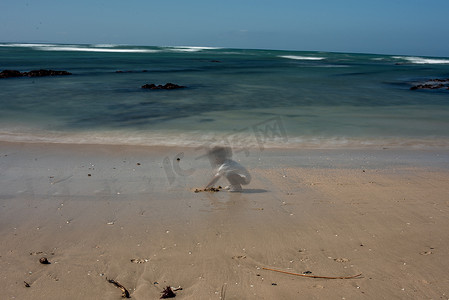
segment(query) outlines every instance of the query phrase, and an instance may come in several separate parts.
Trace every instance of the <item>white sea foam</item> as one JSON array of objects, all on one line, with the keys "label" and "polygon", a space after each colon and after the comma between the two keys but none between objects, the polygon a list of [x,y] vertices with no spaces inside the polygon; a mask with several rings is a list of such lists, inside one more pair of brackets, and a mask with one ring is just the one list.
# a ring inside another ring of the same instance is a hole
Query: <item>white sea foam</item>
[{"label": "white sea foam", "polygon": [[98,145],[121,145],[144,146],[178,146],[197,147],[206,144],[211,137],[204,135],[192,133],[174,133],[169,131],[154,133],[141,133],[117,131],[101,131],[79,132],[63,132],[25,129],[21,128],[9,129],[0,131],[0,141],[9,142],[34,143],[63,144],[77,144],[81,145],[85,144]]},{"label": "white sea foam", "polygon": [[0,47],[31,47],[29,48],[38,47],[56,47],[59,45],[55,44],[50,44],[32,43],[9,43],[7,44],[0,44]]},{"label": "white sea foam", "polygon": [[126,48],[116,48],[122,45],[108,44],[99,44],[87,46],[75,45],[48,44],[34,43],[9,43],[7,44],[0,44],[0,47],[20,47],[33,48],[37,50],[46,51],[70,51],[93,52],[100,52],[133,53],[152,53],[159,52],[162,50],[148,49]]},{"label": "white sea foam", "polygon": [[280,56],[278,57],[284,58],[296,60],[322,60],[326,58],[324,57],[319,57],[305,56],[287,55],[283,55],[285,56]]},{"label": "white sea foam", "polygon": [[[180,132],[167,130],[154,132],[104,131],[63,132],[18,128],[0,129],[0,141],[9,142],[36,143],[63,144],[121,145],[144,146],[168,146],[201,148],[205,146],[210,147],[213,140],[217,145],[229,141],[229,135],[215,132]],[[236,149],[244,149],[248,151],[278,148],[293,149],[338,149],[361,148],[376,148],[380,149],[384,147],[393,148],[442,148],[449,149],[449,138],[387,138],[366,137],[362,138],[348,137],[289,136],[287,141],[281,138],[266,139],[261,145],[254,135],[247,135],[241,134],[237,143],[230,145]]]},{"label": "white sea foam", "polygon": [[122,46],[124,45],[112,44],[92,44],[91,47],[109,48],[117,47]]},{"label": "white sea foam", "polygon": [[100,52],[121,53],[151,53],[160,52],[160,50],[148,49],[116,49],[108,48],[86,47],[79,47],[75,46],[71,47],[60,46],[54,47],[44,46],[46,47],[36,47],[34,48],[38,50],[49,51],[69,51],[90,52]]},{"label": "white sea foam", "polygon": [[173,47],[165,47],[168,49],[172,51],[187,52],[196,52],[206,50],[211,50],[222,49],[218,47],[209,47],[191,46],[175,46]]},{"label": "white sea foam", "polygon": [[449,59],[441,59],[433,58],[413,57],[408,57],[396,56],[391,57],[395,59],[400,59],[405,60],[411,63],[418,64],[449,64]]}]

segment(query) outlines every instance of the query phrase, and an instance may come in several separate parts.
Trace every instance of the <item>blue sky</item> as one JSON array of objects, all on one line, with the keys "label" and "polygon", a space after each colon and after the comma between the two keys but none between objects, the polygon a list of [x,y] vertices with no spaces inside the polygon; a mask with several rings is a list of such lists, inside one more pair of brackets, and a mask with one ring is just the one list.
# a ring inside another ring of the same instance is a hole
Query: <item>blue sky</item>
[{"label": "blue sky", "polygon": [[174,0],[110,0],[106,1],[84,0],[0,0],[0,42],[41,42],[64,43],[103,43],[166,46],[213,46],[241,48],[303,50],[439,56],[449,57],[449,0],[323,0],[307,1],[279,0],[275,1],[261,0],[192,0],[188,1]]}]

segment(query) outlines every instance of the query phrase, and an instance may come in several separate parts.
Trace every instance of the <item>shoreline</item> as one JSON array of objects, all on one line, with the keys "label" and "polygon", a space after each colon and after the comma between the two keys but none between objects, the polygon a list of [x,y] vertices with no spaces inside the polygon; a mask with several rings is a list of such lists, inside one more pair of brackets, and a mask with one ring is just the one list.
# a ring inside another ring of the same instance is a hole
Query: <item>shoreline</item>
[{"label": "shoreline", "polygon": [[[277,160],[269,162],[280,166],[284,165],[311,168],[321,167],[328,168],[351,168],[371,165],[376,168],[394,167],[395,165],[408,166],[415,166],[445,169],[449,169],[449,154],[446,148],[420,148],[401,146],[403,147],[373,147],[319,148],[267,147],[258,147],[250,144],[247,148],[231,147],[236,159],[245,161],[253,166],[261,166],[264,158],[268,159],[277,158]],[[131,155],[143,160],[148,156],[155,165],[161,166],[165,157],[169,157],[173,162],[176,155],[183,154],[183,161],[187,161],[191,167],[198,162],[201,168],[205,167],[205,155],[208,149],[216,145],[227,145],[222,143],[205,143],[200,146],[150,145],[122,145],[100,144],[88,144],[25,142],[8,142],[0,141],[0,156],[7,156],[8,152],[21,151],[30,155],[35,152],[39,153],[51,151],[51,153],[63,155],[68,153],[75,154],[82,152],[87,157],[99,158],[103,155],[112,155],[118,157],[122,155]],[[288,161],[289,157],[294,163]]]},{"label": "shoreline", "polygon": [[[204,149],[191,148],[8,143],[0,142],[0,165],[2,169],[0,180],[0,238],[4,241],[0,249],[0,277],[3,283],[0,290],[7,299],[120,299],[121,291],[106,281],[106,277],[117,281],[128,289],[133,299],[159,298],[166,285],[183,288],[176,292],[178,299],[294,299],[301,296],[310,299],[443,298],[449,295],[447,274],[449,237],[445,231],[448,226],[449,156],[445,150],[365,149],[310,150],[306,149],[249,149],[249,153],[237,148],[233,156],[251,172],[253,180],[243,193],[194,193],[191,189],[204,185],[213,172],[208,161],[202,157]],[[318,276],[350,276],[362,273],[361,279],[335,280],[303,278],[267,271],[264,267],[298,273],[309,272]],[[39,264],[40,256],[48,257],[49,265]]]},{"label": "shoreline", "polygon": [[257,129],[248,127],[232,130],[211,132],[187,131],[182,133],[170,130],[156,130],[150,133],[121,131],[63,132],[55,132],[35,129],[28,131],[7,130],[0,132],[0,143],[64,145],[86,145],[144,147],[190,148],[201,147],[213,143],[229,145],[233,148],[254,148],[278,150],[283,149],[298,150],[296,149],[313,150],[318,149],[322,150],[349,149],[353,150],[392,149],[440,150],[449,149],[449,138],[445,136],[403,136],[389,137],[367,136],[363,137],[355,136],[307,136],[297,136],[287,132],[279,117],[276,117]]}]

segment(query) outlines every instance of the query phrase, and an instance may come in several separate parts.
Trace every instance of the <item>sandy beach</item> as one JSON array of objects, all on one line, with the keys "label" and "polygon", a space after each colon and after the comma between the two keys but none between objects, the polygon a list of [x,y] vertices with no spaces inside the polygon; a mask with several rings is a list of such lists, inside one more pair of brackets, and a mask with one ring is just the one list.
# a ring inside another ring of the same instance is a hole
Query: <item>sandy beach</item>
[{"label": "sandy beach", "polygon": [[[250,170],[253,179],[243,193],[194,193],[192,189],[205,186],[213,172],[201,149],[120,146],[0,143],[0,294],[2,299],[121,299],[121,291],[106,280],[111,278],[126,287],[132,299],[159,299],[165,286],[182,287],[176,292],[176,299],[449,299],[449,234],[449,155],[447,150],[397,149],[363,149],[315,150],[275,149],[235,151],[234,158]],[[362,275],[353,279],[327,279],[302,277],[274,272],[263,268],[271,268],[295,273],[335,277]],[[45,256],[51,264],[44,265],[38,261]]]}]

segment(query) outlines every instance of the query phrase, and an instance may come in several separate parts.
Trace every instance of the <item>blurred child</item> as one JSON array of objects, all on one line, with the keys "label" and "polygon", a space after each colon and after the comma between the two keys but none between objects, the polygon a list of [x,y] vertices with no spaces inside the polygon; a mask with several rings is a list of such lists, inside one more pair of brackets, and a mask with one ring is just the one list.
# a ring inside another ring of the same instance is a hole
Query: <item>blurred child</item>
[{"label": "blurred child", "polygon": [[232,155],[232,150],[228,147],[221,147],[217,146],[212,149],[208,154],[209,159],[212,165],[217,168],[217,172],[211,180],[206,187],[207,188],[213,187],[216,182],[222,177],[224,177],[228,180],[230,185],[224,188],[232,192],[242,192],[242,185],[246,185],[250,183],[251,179],[251,176],[247,170],[242,165],[235,161],[231,159]]}]

